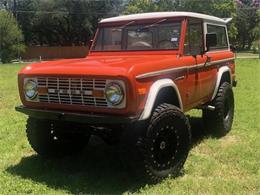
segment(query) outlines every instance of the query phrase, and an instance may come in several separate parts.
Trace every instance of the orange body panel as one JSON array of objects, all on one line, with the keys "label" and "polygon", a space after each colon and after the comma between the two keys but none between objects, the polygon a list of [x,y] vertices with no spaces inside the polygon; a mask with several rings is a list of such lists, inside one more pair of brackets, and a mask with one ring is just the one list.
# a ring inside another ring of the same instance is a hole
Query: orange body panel
[{"label": "orange body panel", "polygon": [[[31,64],[27,66],[19,72],[19,88],[21,100],[25,106],[34,108],[75,111],[84,112],[104,113],[117,115],[132,116],[140,115],[144,107],[151,85],[160,78],[170,78],[175,82],[179,90],[183,104],[183,110],[187,111],[195,107],[210,101],[216,84],[218,68],[223,65],[228,65],[231,69],[233,78],[235,73],[234,66],[234,60],[231,60],[231,63],[219,63],[213,66],[202,66],[196,69],[196,65],[205,64],[207,58],[205,54],[195,56],[183,56],[183,50],[184,40],[187,21],[183,18],[180,45],[179,50],[155,51],[131,51],[109,52],[98,52],[90,51],[88,57],[80,59],[62,60]],[[90,106],[70,105],[52,104],[26,101],[23,90],[23,79],[26,77],[37,77],[35,76],[83,77],[103,79],[116,79],[123,80],[126,85],[126,107],[122,109],[104,108],[99,108]],[[228,50],[223,51],[209,52],[205,53],[211,58],[211,62],[217,61],[225,59],[230,59],[234,57],[233,53]],[[145,74],[174,68],[183,68],[182,73],[165,73],[138,80],[136,76]],[[184,76],[183,79],[177,79],[181,76]]]}]

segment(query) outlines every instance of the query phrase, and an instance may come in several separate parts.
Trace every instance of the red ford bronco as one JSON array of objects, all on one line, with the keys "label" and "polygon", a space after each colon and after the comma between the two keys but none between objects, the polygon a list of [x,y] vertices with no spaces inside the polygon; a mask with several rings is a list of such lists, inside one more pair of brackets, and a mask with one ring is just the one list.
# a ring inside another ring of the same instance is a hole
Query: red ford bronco
[{"label": "red ford bronco", "polygon": [[139,14],[115,17],[101,20],[87,57],[82,59],[61,60],[31,64],[20,71],[18,77],[19,91],[23,105],[16,107],[17,111],[29,115],[26,128],[28,139],[32,147],[37,153],[46,157],[74,154],[84,148],[91,135],[97,135],[103,138],[109,144],[119,143],[123,158],[139,174],[154,180],[159,180],[168,176],[176,176],[182,169],[189,152],[191,139],[190,124],[185,112],[195,108],[203,110],[203,117],[206,127],[218,136],[224,135],[230,131],[232,125],[234,112],[234,100],[232,87],[236,85],[234,55],[231,51],[226,26],[230,19],[224,19],[202,14],[187,12],[160,12]]}]

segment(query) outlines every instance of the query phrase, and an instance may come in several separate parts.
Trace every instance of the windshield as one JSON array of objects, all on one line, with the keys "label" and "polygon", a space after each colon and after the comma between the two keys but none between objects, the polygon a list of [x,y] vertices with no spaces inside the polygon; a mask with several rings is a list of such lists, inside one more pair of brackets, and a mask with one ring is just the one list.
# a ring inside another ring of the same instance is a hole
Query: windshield
[{"label": "windshield", "polygon": [[181,30],[181,22],[170,22],[166,23],[159,23],[161,24],[156,23],[152,24],[136,25],[127,25],[111,27],[101,27],[98,32],[96,40],[93,46],[92,51],[112,51],[133,50],[131,51],[138,50],[177,50],[179,47],[180,36]]}]

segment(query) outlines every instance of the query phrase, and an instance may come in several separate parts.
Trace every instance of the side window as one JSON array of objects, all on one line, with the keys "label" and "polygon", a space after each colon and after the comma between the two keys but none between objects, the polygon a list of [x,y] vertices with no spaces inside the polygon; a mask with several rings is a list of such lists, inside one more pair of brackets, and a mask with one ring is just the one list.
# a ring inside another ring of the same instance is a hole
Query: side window
[{"label": "side window", "polygon": [[203,47],[203,39],[202,22],[200,21],[193,21],[189,20],[188,23],[188,24],[185,37],[184,51],[185,55],[187,55],[200,54]]},{"label": "side window", "polygon": [[207,32],[210,33],[216,33],[217,37],[217,43],[216,47],[211,47],[210,50],[223,49],[229,48],[228,47],[226,31],[225,27],[221,26],[209,25],[207,25]]}]

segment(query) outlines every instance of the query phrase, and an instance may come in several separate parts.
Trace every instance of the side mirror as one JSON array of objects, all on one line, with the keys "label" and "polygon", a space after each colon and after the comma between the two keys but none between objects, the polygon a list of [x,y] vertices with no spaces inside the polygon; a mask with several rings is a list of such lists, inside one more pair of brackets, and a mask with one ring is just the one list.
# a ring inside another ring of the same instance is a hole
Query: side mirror
[{"label": "side mirror", "polygon": [[90,50],[91,47],[93,43],[93,40],[90,40],[88,44],[88,49]]},{"label": "side mirror", "polygon": [[208,52],[210,48],[211,47],[215,47],[217,44],[217,37],[216,33],[207,33],[206,36],[206,47]]}]

